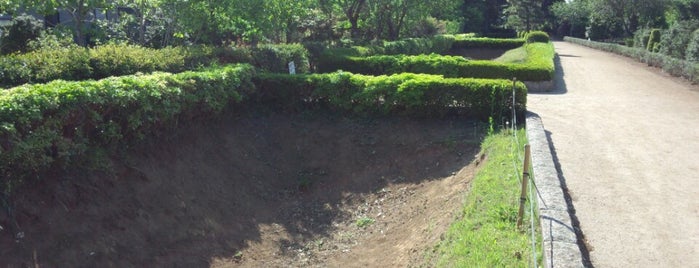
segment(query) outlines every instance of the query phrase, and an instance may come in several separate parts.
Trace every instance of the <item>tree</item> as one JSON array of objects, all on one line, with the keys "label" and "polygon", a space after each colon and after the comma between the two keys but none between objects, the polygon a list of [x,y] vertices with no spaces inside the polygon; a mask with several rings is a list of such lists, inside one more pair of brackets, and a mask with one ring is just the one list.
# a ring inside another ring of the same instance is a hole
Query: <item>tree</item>
[{"label": "tree", "polygon": [[620,28],[622,36],[630,36],[642,25],[646,25],[650,27],[664,25],[664,17],[668,2],[667,0],[592,0],[590,4],[592,14],[590,23],[594,26],[598,26],[607,27],[607,29]]},{"label": "tree", "polygon": [[[127,8],[133,9],[133,14],[129,13],[123,14],[120,20],[133,21],[136,27],[135,35],[130,38],[136,43],[143,46],[150,44],[151,46],[154,45],[151,40],[153,37],[147,38],[148,30],[149,26],[152,26],[154,21],[162,20],[165,15],[161,6],[164,3],[160,0],[120,0],[113,3],[112,9]],[[166,45],[167,41],[163,40],[162,46]]]},{"label": "tree", "polygon": [[575,31],[576,27],[584,27],[589,20],[590,12],[590,8],[587,1],[581,0],[574,0],[569,2],[557,2],[551,7],[551,11],[555,17],[558,23],[568,25],[569,29],[567,34],[570,36],[576,36]]},{"label": "tree", "polygon": [[74,25],[73,30],[75,39],[78,44],[85,47],[87,41],[85,37],[86,23],[90,13],[97,9],[103,9],[108,7],[108,0],[5,0],[5,6],[13,7],[15,12],[19,9],[29,10],[33,10],[41,14],[51,14],[61,10],[68,12],[73,20]]},{"label": "tree", "polygon": [[670,3],[670,10],[673,22],[678,20],[682,20],[699,19],[699,0],[672,0]]},{"label": "tree", "polygon": [[361,15],[366,12],[367,6],[367,0],[331,0],[337,8],[339,8],[349,23],[350,36],[353,38],[357,38],[360,37],[360,33],[359,22]]},{"label": "tree", "polygon": [[[281,41],[283,36],[284,41],[288,43],[296,41],[294,35],[298,31],[301,21],[303,21],[312,14],[311,10],[315,7],[315,1],[305,0],[286,1],[274,0],[265,1],[265,9],[268,13],[268,17],[272,25],[269,29],[277,41]],[[253,18],[246,18],[252,20]]]},{"label": "tree", "polygon": [[508,0],[508,6],[505,10],[505,14],[507,18],[505,25],[518,31],[524,31],[528,32],[539,27],[542,22],[541,18],[543,17],[541,2],[536,0]]}]

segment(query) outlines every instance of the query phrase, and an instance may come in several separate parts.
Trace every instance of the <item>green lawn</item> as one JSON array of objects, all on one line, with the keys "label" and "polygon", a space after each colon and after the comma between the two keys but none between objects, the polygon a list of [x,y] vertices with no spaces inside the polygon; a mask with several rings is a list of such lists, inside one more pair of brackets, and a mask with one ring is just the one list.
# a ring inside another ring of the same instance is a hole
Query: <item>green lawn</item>
[{"label": "green lawn", "polygon": [[[519,160],[524,153],[523,147],[526,142],[526,135],[523,129],[517,131],[518,143],[521,147],[517,146],[512,130],[506,130],[489,136],[483,141],[481,154],[485,154],[485,159],[475,177],[463,207],[463,214],[454,221],[441,242],[427,256],[431,266],[444,267],[524,267],[531,266],[532,258],[531,235],[529,213],[525,213],[525,219],[522,230],[518,230],[516,226],[520,189],[520,181],[516,174],[521,172],[522,164]],[[537,229],[537,246],[541,239]],[[541,253],[537,248],[536,253],[538,260]]]},{"label": "green lawn", "polygon": [[502,63],[526,63],[528,54],[525,46],[523,46],[518,48],[509,50],[499,57],[495,59],[494,60],[494,61]]}]

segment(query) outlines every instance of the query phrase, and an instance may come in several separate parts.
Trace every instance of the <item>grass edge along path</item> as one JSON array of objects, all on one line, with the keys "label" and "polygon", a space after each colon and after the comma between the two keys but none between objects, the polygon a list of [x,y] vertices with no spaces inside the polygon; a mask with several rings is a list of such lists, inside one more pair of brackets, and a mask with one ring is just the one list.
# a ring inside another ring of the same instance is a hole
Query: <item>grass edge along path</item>
[{"label": "grass edge along path", "polygon": [[[513,132],[508,129],[487,136],[481,146],[480,158],[484,160],[472,183],[465,200],[462,214],[457,217],[439,243],[426,256],[431,266],[442,267],[531,267],[532,257],[529,202],[527,202],[522,230],[518,230],[516,226],[521,183],[521,176],[515,173],[521,173],[524,149],[516,147],[526,145],[526,134],[523,128],[517,131],[518,144],[515,144]],[[537,236],[536,259],[537,266],[541,259],[539,225],[535,223]],[[538,222],[538,215],[533,218]]]}]

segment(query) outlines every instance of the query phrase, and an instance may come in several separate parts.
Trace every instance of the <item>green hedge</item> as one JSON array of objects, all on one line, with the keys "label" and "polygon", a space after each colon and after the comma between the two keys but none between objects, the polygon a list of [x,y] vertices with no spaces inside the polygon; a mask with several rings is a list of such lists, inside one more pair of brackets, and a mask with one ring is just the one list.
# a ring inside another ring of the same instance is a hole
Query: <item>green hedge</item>
[{"label": "green hedge", "polygon": [[699,63],[695,62],[678,59],[658,53],[650,52],[644,49],[628,47],[616,44],[591,41],[569,37],[564,37],[564,40],[569,42],[578,44],[633,58],[654,67],[662,68],[666,72],[674,76],[683,77],[694,83],[699,83]]},{"label": "green hedge", "polygon": [[[300,110],[310,107],[320,106],[341,112],[346,112],[362,114],[389,114],[430,116],[457,113],[485,120],[490,117],[499,118],[511,115],[513,82],[508,80],[457,78],[445,78],[440,75],[417,74],[407,73],[385,76],[368,76],[339,71],[334,73],[326,74],[296,75],[274,74],[260,74],[255,80],[258,90],[258,102],[270,107],[274,107],[285,110]],[[526,86],[518,81],[515,85],[516,95],[516,108],[519,114],[524,114],[526,102]]]},{"label": "green hedge", "polygon": [[454,78],[458,77],[510,79],[514,77],[524,81],[546,81],[552,79],[554,71],[553,58],[554,54],[552,44],[535,43],[526,45],[528,56],[526,62],[522,64],[508,63],[502,63],[484,60],[467,60],[462,57],[454,56],[444,56],[435,54],[414,56],[406,55],[388,55],[361,57],[345,56],[335,56],[332,62],[326,62],[318,69],[322,72],[331,72],[337,70],[342,70],[361,74],[374,75],[395,74],[407,72],[412,73],[436,74]]},{"label": "green hedge", "polygon": [[527,43],[537,43],[535,42],[544,43],[549,43],[550,41],[549,35],[545,32],[541,31],[534,31],[527,33],[525,38]]},{"label": "green hedge", "polygon": [[453,49],[476,48],[482,48],[505,49],[512,49],[523,46],[525,43],[525,39],[513,39],[491,38],[479,37],[481,38],[456,38],[453,43],[452,47]]},{"label": "green hedge", "polygon": [[445,53],[452,48],[455,38],[453,35],[439,35],[429,38],[411,38],[395,41],[384,41],[379,45],[362,46],[340,47],[328,48],[319,53],[318,62],[314,63],[318,72],[332,72],[336,70],[335,63],[339,61],[343,61],[344,58],[353,56],[358,57],[362,57],[378,55],[397,55],[401,54],[408,55],[415,55],[436,53],[438,54]]},{"label": "green hedge", "polygon": [[383,43],[383,54],[391,55],[404,54],[413,55],[437,53],[438,54],[444,53],[452,49],[455,38],[454,36],[446,35],[439,35],[429,38],[410,38],[396,41],[386,42]]},{"label": "green hedge", "polygon": [[288,73],[288,63],[292,61],[295,63],[297,73],[306,73],[310,71],[309,62],[309,53],[303,45],[299,44],[279,44],[275,45],[261,45],[257,48],[252,50],[252,59],[251,63],[255,66],[264,70],[272,72]]},{"label": "green hedge", "polygon": [[253,93],[254,88],[251,81],[255,69],[248,65],[238,65],[196,72],[186,72],[177,74],[161,73],[108,78],[98,81],[71,82],[59,80],[46,84],[27,85],[0,91],[0,179],[0,190],[8,194],[25,179],[40,177],[46,171],[69,167],[86,159],[86,154],[117,146],[126,146],[147,136],[166,131],[178,120],[184,121],[218,112],[233,103],[238,103]]},{"label": "green hedge", "polygon": [[23,54],[14,54],[0,57],[0,87],[10,87],[28,83],[43,83],[58,79],[76,81],[88,79],[99,79],[111,76],[117,76],[141,73],[150,73],[155,71],[178,72],[219,64],[240,63],[249,63],[260,69],[275,72],[287,72],[287,63],[292,60],[296,63],[297,73],[309,72],[308,52],[301,44],[277,45],[262,45],[255,49],[226,47],[222,48],[204,47],[200,46],[153,49],[124,44],[109,44],[88,49],[76,46],[61,48],[47,48]]},{"label": "green hedge", "polygon": [[45,49],[23,54],[15,54],[0,57],[0,86],[5,87],[34,82],[44,82],[56,79],[73,80],[80,80],[90,78],[92,70],[90,63],[90,56],[88,50],[76,45],[68,47],[53,49]]},{"label": "green hedge", "polygon": [[526,87],[520,81],[515,84],[508,80],[496,80],[453,78],[423,74],[403,74],[387,76],[369,76],[340,72],[328,74],[304,74],[296,75],[265,73],[257,74],[250,65],[235,65],[193,72],[185,72],[177,74],[161,73],[106,78],[102,80],[73,82],[59,80],[44,84],[26,85],[0,91],[0,193],[8,195],[25,181],[48,176],[49,172],[83,165],[97,155],[128,147],[148,136],[154,136],[172,130],[178,122],[185,123],[194,119],[209,116],[231,106],[255,104],[286,110],[304,109],[310,106],[323,106],[334,111],[361,114],[390,114],[424,116],[444,115],[455,113],[481,119],[506,117],[511,114],[513,85],[516,91],[516,108],[519,114],[524,114],[526,99]]}]

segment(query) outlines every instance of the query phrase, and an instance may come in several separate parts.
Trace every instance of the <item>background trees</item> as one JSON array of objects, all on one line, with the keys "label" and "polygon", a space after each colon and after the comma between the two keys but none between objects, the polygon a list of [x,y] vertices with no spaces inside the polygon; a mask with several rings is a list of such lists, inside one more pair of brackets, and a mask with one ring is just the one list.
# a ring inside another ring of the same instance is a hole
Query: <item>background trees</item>
[{"label": "background trees", "polygon": [[[461,0],[299,0],[293,1],[277,0],[29,0],[0,0],[0,12],[18,16],[26,12],[52,17],[59,11],[70,16],[68,25],[77,44],[86,45],[108,42],[125,42],[151,47],[161,47],[184,44],[207,44],[216,45],[239,44],[256,44],[260,42],[283,42],[324,41],[348,43],[365,42],[431,35],[441,33],[471,32],[489,36],[513,36],[515,31],[544,30],[554,33],[594,39],[619,39],[632,36],[640,29],[667,28],[677,22],[699,18],[699,0]],[[33,31],[28,26],[17,30]],[[47,19],[44,23],[49,26],[51,21]],[[4,35],[10,32],[5,28]]]}]

